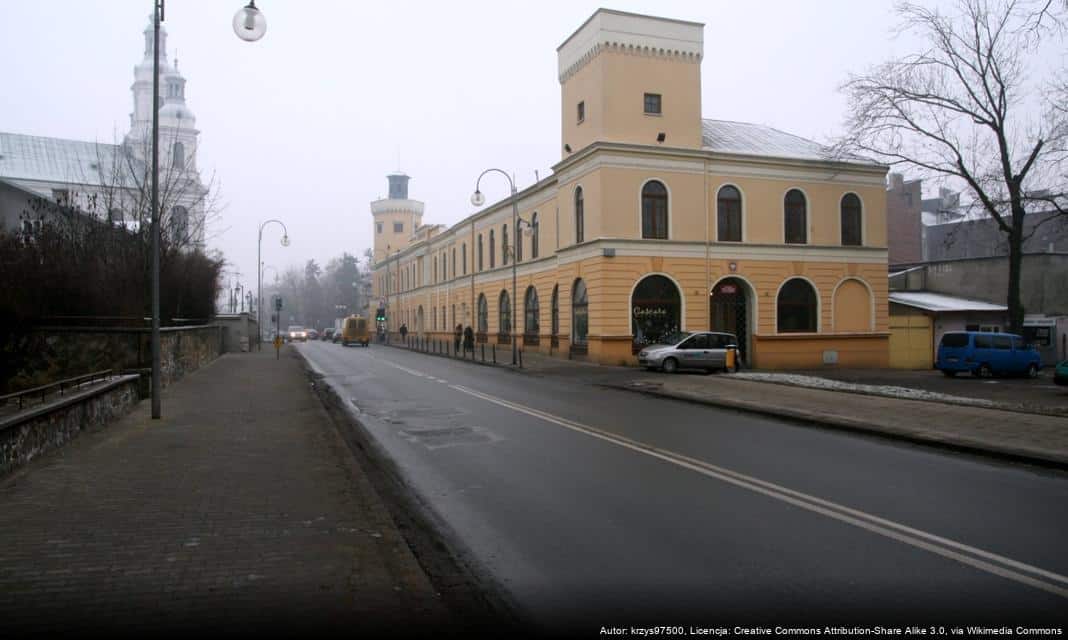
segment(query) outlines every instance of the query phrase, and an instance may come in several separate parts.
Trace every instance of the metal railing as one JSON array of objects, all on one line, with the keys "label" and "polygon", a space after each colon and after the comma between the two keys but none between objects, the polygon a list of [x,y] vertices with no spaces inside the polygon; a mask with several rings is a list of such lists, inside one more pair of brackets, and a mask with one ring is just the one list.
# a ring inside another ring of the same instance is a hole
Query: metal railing
[{"label": "metal railing", "polygon": [[65,390],[85,384],[110,378],[112,374],[112,368],[66,379],[6,395],[0,396],[0,406],[5,405],[11,401],[17,400],[19,411],[24,407],[24,398],[31,397],[36,398],[39,394],[42,404],[45,402],[48,394],[57,392],[60,396],[64,395]]}]

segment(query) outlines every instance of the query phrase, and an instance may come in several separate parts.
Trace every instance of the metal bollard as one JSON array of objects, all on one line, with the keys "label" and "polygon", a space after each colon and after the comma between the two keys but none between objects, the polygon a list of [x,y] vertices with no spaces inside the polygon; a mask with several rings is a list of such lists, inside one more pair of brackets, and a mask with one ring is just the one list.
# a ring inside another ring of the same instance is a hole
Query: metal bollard
[{"label": "metal bollard", "polygon": [[492,360],[493,364],[497,364],[496,355],[496,351],[495,346],[496,348],[496,344],[495,342],[492,346]]}]

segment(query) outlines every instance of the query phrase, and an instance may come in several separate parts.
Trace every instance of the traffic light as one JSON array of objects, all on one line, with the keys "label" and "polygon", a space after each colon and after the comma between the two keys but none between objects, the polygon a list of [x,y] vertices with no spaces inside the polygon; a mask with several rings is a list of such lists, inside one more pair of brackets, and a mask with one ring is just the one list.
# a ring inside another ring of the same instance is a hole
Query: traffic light
[{"label": "traffic light", "polygon": [[386,316],[385,309],[381,307],[379,307],[376,312],[376,321],[380,322],[384,322],[386,320]]}]

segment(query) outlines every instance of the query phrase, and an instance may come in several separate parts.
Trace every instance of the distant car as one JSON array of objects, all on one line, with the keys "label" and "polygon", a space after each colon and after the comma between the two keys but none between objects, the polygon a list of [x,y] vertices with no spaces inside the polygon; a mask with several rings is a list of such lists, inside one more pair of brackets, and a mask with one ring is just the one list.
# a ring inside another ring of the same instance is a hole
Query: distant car
[{"label": "distant car", "polygon": [[1056,385],[1068,386],[1068,360],[1065,360],[1056,365],[1054,373],[1054,381]]},{"label": "distant car", "polygon": [[334,328],[325,328],[321,334],[320,340],[327,341],[332,339],[334,332]]},{"label": "distant car", "polygon": [[306,339],[311,340],[319,340],[319,332],[314,329],[307,329],[306,334]]},{"label": "distant car", "polygon": [[1024,375],[1035,379],[1042,367],[1041,356],[1033,345],[1027,345],[1022,337],[1016,334],[985,332],[964,331],[943,333],[938,349],[935,367],[948,377],[952,377],[961,372],[968,372],[977,377],[991,377],[995,375]]},{"label": "distant car", "polygon": [[364,347],[369,346],[370,338],[368,320],[358,315],[353,315],[345,318],[342,331],[342,343],[344,347],[350,344],[359,344]]},{"label": "distant car", "polygon": [[638,355],[639,365],[651,370],[659,369],[667,373],[673,373],[681,369],[728,370],[727,357],[728,350],[737,350],[737,339],[733,334],[714,332],[701,332],[693,333],[679,332],[666,337],[661,344],[656,344],[643,348]]},{"label": "distant car", "polygon": [[331,338],[333,343],[337,343],[342,342],[343,334],[342,330],[337,330],[335,329]]},{"label": "distant car", "polygon": [[308,337],[308,332],[302,325],[290,325],[287,330],[286,335],[286,339],[290,342],[299,341],[306,342]]}]

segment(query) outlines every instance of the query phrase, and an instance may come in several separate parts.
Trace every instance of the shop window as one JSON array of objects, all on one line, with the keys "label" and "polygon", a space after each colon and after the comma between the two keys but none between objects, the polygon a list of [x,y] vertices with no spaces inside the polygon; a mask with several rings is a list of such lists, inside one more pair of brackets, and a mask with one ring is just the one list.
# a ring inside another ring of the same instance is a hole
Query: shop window
[{"label": "shop window", "polygon": [[510,344],[511,320],[511,310],[510,297],[507,290],[502,290],[499,296],[499,320],[498,343],[503,344]]},{"label": "shop window", "polygon": [[478,338],[480,342],[485,342],[488,331],[488,304],[484,294],[480,294],[478,299],[477,308],[477,331],[479,335]]},{"label": "shop window", "polygon": [[742,242],[742,202],[740,190],[731,185],[726,185],[720,189],[717,198],[717,240],[723,242]]},{"label": "shop window", "polygon": [[804,195],[799,189],[791,189],[784,198],[784,216],[785,242],[793,244],[807,244],[807,203]]},{"label": "shop window", "polygon": [[681,295],[676,285],[670,278],[660,275],[651,275],[642,279],[635,288],[630,303],[633,341],[632,349],[635,354],[645,345],[660,343],[669,335],[677,333],[681,327]]},{"label": "shop window", "polygon": [[668,239],[668,193],[666,188],[661,182],[653,180],[648,182],[643,186],[641,195],[642,239]]},{"label": "shop window", "polygon": [[551,297],[551,346],[558,347],[559,331],[559,289],[558,285],[554,285]]},{"label": "shop window", "polygon": [[813,333],[817,331],[817,312],[818,306],[816,293],[811,284],[802,278],[794,278],[785,283],[780,290],[777,299],[777,324],[779,333]]},{"label": "shop window", "polygon": [[840,205],[841,233],[841,245],[846,246],[860,246],[862,242],[862,213],[861,202],[857,194],[849,193],[842,198]]}]

